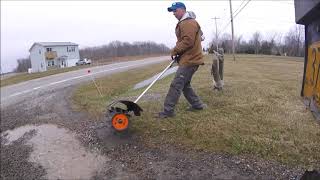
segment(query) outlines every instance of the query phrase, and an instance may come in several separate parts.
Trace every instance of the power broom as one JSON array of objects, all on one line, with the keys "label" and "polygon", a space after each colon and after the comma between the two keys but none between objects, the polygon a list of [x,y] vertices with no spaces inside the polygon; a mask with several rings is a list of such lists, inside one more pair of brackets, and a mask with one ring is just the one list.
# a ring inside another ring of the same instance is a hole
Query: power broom
[{"label": "power broom", "polygon": [[[130,113],[131,115],[132,111],[135,116],[140,116],[143,110],[137,103],[141,98],[154,84],[168,69],[172,67],[174,63],[179,61],[179,56],[174,56],[176,57],[172,57],[171,56],[172,60],[168,66],[157,76],[155,80],[153,80],[151,84],[143,91],[135,101],[121,100],[120,100],[113,102],[107,106],[108,110],[106,116],[110,121],[111,118],[111,124],[113,128],[116,132],[123,132],[127,130],[129,126],[129,117],[131,117]],[[121,107],[125,107],[123,105],[127,106],[126,107],[125,109]],[[123,106],[118,106],[121,105]]]}]

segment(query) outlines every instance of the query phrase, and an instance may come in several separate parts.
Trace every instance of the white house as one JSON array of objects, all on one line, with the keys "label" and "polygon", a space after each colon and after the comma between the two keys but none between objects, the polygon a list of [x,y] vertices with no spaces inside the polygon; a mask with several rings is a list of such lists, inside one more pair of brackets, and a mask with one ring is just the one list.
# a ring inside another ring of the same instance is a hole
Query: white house
[{"label": "white house", "polygon": [[32,72],[40,72],[45,71],[49,69],[60,68],[75,66],[77,61],[80,59],[78,44],[77,44],[70,42],[37,42],[33,44],[29,50],[32,69]]}]

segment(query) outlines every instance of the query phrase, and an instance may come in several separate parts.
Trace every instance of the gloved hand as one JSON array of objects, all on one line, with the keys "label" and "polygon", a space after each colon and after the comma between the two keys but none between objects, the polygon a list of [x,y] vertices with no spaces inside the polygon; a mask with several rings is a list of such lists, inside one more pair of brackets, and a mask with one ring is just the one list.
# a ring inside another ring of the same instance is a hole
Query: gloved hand
[{"label": "gloved hand", "polygon": [[174,62],[179,63],[180,59],[180,56],[178,55],[174,56],[171,56],[172,61],[176,61]]},{"label": "gloved hand", "polygon": [[172,49],[170,53],[171,59],[174,60],[177,55],[178,55],[176,51],[173,49]]},{"label": "gloved hand", "polygon": [[177,55],[178,55],[176,51],[174,50],[176,49],[172,49],[170,53],[171,57],[173,57]]}]

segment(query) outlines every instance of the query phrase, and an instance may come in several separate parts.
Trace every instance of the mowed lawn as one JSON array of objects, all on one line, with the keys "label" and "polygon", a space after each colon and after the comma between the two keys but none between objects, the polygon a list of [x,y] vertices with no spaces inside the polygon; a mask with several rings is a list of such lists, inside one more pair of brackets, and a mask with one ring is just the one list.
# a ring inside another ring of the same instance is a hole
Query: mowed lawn
[{"label": "mowed lawn", "polygon": [[[234,62],[231,56],[225,55],[225,87],[222,92],[212,91],[212,78],[210,71],[212,60],[212,55],[205,55],[205,65],[200,67],[193,79],[192,85],[204,102],[208,105],[208,109],[197,112],[189,112],[185,110],[189,105],[182,95],[176,110],[176,117],[158,121],[153,114],[162,110],[163,102],[171,82],[173,75],[158,81],[138,103],[144,109],[142,116],[129,118],[131,123],[130,132],[142,137],[144,143],[149,146],[160,146],[164,143],[173,144],[189,150],[203,150],[211,152],[225,153],[239,155],[248,155],[266,159],[275,160],[285,164],[319,168],[320,162],[320,126],[314,119],[312,115],[305,107],[300,96],[303,71],[303,58],[282,57],[274,56],[238,55]],[[117,99],[123,99],[134,100],[145,89],[133,90],[135,84],[161,71],[168,64],[153,65],[139,70],[133,70],[96,80],[104,97],[100,97],[93,83],[85,84],[75,91],[73,98],[76,109],[87,111],[91,114],[93,120],[102,120],[108,103]]]}]

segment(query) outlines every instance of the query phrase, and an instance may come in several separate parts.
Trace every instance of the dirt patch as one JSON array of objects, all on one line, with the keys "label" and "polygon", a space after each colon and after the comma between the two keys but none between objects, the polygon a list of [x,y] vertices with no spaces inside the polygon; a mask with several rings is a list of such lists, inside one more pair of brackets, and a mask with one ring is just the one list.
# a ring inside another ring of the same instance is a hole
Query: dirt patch
[{"label": "dirt patch", "polygon": [[[139,177],[139,179],[241,179],[297,179],[303,172],[301,169],[289,168],[278,163],[257,159],[253,157],[237,156],[233,156],[225,154],[202,152],[189,152],[181,148],[163,144],[159,147],[154,147],[139,143],[137,136],[134,140],[129,143],[123,144],[111,149],[103,146],[101,148],[103,153],[108,154],[112,159],[122,163],[122,171],[127,172],[133,172],[134,177]],[[104,176],[110,176],[107,172]]]}]

